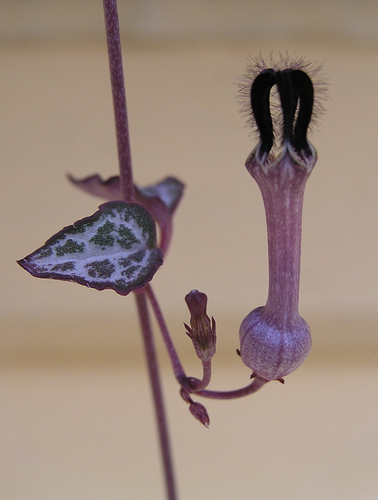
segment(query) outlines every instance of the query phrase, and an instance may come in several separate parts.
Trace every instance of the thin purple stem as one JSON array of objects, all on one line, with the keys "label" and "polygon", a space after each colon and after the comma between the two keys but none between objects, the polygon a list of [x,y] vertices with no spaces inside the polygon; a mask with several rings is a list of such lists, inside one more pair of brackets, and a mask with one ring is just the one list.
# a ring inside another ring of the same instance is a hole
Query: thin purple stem
[{"label": "thin purple stem", "polygon": [[261,377],[257,376],[253,379],[252,383],[240,389],[229,391],[222,391],[204,390],[196,391],[195,394],[204,397],[214,399],[220,399],[224,400],[229,399],[234,399],[246,396],[252,394],[256,392],[264,385],[269,381]]},{"label": "thin purple stem", "polygon": [[161,310],[155,295],[150,284],[145,289],[147,295],[149,299],[155,315],[157,321],[162,334],[163,340],[169,355],[174,374],[179,383],[186,378],[185,372],[171,338]]},{"label": "thin purple stem", "polygon": [[182,378],[180,381],[185,388],[191,393],[197,393],[197,392],[205,389],[209,385],[211,378],[211,360],[207,361],[202,361],[203,373],[202,379],[191,377],[186,377],[184,382]]},{"label": "thin purple stem", "polygon": [[139,316],[144,344],[145,353],[154,403],[162,456],[167,494],[169,500],[176,500],[176,491],[170,442],[164,404],[157,358],[152,332],[146,297],[145,293],[135,294]]},{"label": "thin purple stem", "polygon": [[103,0],[108,51],[111,82],[116,131],[119,163],[122,195],[125,201],[134,201],[135,198],[133,180],[130,143],[124,79],[122,62],[122,58],[117,4],[117,0]]},{"label": "thin purple stem", "polygon": [[212,374],[211,365],[211,360],[207,361],[202,361],[203,372],[203,376],[201,381],[198,387],[197,386],[197,390],[199,390],[203,389],[209,385],[211,378],[211,372]]}]

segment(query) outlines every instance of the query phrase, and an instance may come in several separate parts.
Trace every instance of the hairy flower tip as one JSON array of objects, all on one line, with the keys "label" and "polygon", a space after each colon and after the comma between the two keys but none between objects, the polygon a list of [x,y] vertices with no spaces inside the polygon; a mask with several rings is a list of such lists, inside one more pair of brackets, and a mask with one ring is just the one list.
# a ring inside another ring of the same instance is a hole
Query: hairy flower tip
[{"label": "hairy flower tip", "polygon": [[283,143],[288,142],[297,149],[307,149],[307,143],[306,135],[309,128],[317,124],[324,111],[323,103],[327,96],[327,85],[325,81],[322,66],[317,62],[308,63],[298,57],[292,57],[279,53],[277,61],[272,54],[265,60],[261,54],[256,58],[249,61],[246,72],[240,80],[238,95],[242,113],[247,117],[248,124],[259,138],[264,152],[276,155]]},{"label": "hairy flower tip", "polygon": [[192,415],[206,427],[208,428],[210,423],[210,419],[207,411],[205,407],[201,404],[197,402],[194,402],[190,404],[189,409]]},{"label": "hairy flower tip", "polygon": [[186,295],[185,300],[191,315],[190,322],[190,326],[184,323],[187,335],[191,338],[197,355],[202,361],[209,361],[214,356],[216,347],[216,324],[214,318],[210,319],[206,312],[207,308],[207,295],[197,290],[193,290],[188,294]]}]

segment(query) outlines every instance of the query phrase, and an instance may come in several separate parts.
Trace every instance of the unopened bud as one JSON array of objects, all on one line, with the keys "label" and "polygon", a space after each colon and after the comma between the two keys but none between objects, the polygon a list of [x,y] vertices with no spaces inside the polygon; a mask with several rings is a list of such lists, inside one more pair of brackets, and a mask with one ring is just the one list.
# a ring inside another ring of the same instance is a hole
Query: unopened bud
[{"label": "unopened bud", "polygon": [[191,314],[190,323],[190,327],[184,323],[187,335],[191,338],[197,355],[202,361],[208,361],[215,355],[216,341],[216,326],[214,318],[210,318],[206,313],[207,301],[207,295],[197,290],[193,290],[188,294],[186,295],[185,300]]},{"label": "unopened bud", "polygon": [[205,427],[209,427],[210,421],[210,419],[206,409],[203,405],[197,402],[193,402],[190,406],[189,409],[193,416],[202,423]]}]

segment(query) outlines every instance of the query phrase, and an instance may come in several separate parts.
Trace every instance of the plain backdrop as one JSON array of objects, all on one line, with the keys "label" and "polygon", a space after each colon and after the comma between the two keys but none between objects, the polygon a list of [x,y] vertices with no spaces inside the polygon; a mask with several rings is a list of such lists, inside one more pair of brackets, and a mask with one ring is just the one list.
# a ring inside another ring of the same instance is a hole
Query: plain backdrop
[{"label": "plain backdrop", "polygon": [[[156,1],[119,1],[126,86],[135,181],[142,187],[173,174],[186,183],[185,195],[176,214],[172,247],[152,283],[189,374],[198,376],[200,367],[181,323],[189,319],[183,297],[194,287],[209,294],[209,313],[218,320],[218,351],[214,363],[214,388],[231,389],[248,384],[249,372],[236,356],[239,323],[250,310],[265,303],[268,282],[265,219],[260,193],[243,166],[256,141],[239,109],[237,90],[250,58],[288,53],[323,65],[324,80],[329,84],[324,116],[309,136],[320,157],[306,188],[304,211],[300,311],[312,327],[314,348],[303,367],[286,379],[286,385],[271,383],[259,393],[243,400],[205,403],[212,419],[209,431],[193,420],[181,399],[164,350],[158,340],[180,492],[183,499],[373,499],[377,497],[377,387],[376,383],[377,277],[377,54],[376,35],[377,7],[374,1]],[[117,157],[101,1],[4,1],[0,1],[0,51],[1,267],[0,498],[5,500],[96,499],[155,499],[164,497],[149,393],[133,297],[121,297],[110,291],[99,292],[74,284],[32,278],[15,263],[63,227],[95,212],[102,200],[83,194],[67,183],[67,172],[79,177],[98,172],[105,178],[117,173]]]}]

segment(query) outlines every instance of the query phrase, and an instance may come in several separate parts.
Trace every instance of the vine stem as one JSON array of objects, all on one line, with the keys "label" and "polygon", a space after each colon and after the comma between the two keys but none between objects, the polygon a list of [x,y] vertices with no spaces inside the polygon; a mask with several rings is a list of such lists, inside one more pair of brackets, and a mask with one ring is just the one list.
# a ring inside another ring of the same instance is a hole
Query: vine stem
[{"label": "vine stem", "polygon": [[211,362],[211,360],[207,361],[202,361],[203,375],[202,379],[198,385],[196,387],[196,391],[201,390],[208,386],[210,382],[212,373]]},{"label": "vine stem", "polygon": [[104,13],[110,72],[117,141],[120,174],[121,188],[124,201],[135,201],[135,195],[133,182],[132,167],[126,99],[123,69],[117,4],[117,0],[103,0]]},{"label": "vine stem", "polygon": [[160,330],[170,359],[174,374],[179,383],[186,378],[185,372],[180,360],[169,333],[167,325],[160,307],[156,297],[150,284],[146,288],[146,293],[149,299]]},{"label": "vine stem", "polygon": [[168,500],[176,500],[176,491],[170,442],[164,404],[157,358],[155,346],[153,338],[149,313],[147,305],[146,295],[143,291],[142,293],[135,293],[136,300],[143,340],[153,399],[160,443],[161,452],[165,476],[167,495]]},{"label": "vine stem", "polygon": [[246,396],[255,393],[269,381],[260,377],[256,376],[252,382],[252,383],[240,389],[233,390],[229,391],[217,391],[204,389],[204,390],[195,391],[194,394],[207,398],[225,400],[230,399],[234,399]]},{"label": "vine stem", "polygon": [[[124,78],[117,4],[117,0],[103,0],[105,22],[113,102],[115,121],[122,197],[124,201],[135,201],[135,192],[133,180],[131,154]],[[176,500],[176,492],[168,428],[161,385],[159,369],[145,293],[135,293],[144,346],[145,353],[154,405],[164,471],[167,496],[169,500]]]}]

